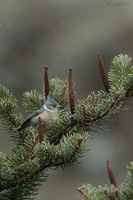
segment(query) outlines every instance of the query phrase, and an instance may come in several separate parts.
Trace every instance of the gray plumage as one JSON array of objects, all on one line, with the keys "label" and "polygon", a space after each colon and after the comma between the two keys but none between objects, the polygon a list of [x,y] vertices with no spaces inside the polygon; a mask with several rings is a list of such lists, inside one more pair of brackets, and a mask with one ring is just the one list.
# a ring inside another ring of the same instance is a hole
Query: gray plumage
[{"label": "gray plumage", "polygon": [[60,106],[56,101],[52,94],[50,92],[46,101],[42,107],[38,110],[30,114],[16,130],[17,132],[21,131],[26,128],[30,126],[35,127],[38,125],[38,120],[40,116],[41,118],[42,124],[44,128],[44,130],[48,130],[52,128],[55,124],[57,121],[59,117],[59,112]]}]

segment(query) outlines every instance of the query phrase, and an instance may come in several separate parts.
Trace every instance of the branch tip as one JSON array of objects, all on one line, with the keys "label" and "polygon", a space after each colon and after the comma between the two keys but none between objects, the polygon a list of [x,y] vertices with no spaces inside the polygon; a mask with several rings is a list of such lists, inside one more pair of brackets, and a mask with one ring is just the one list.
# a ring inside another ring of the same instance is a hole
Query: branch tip
[{"label": "branch tip", "polygon": [[48,66],[44,66],[44,69],[48,69]]},{"label": "branch tip", "polygon": [[112,184],[116,187],[118,187],[118,185],[117,184],[114,176],[110,165],[110,161],[108,159],[107,162],[107,166],[106,164],[107,168],[107,171],[110,182]]},{"label": "branch tip", "polygon": [[44,86],[45,96],[46,100],[50,90],[49,81],[48,72],[48,68],[46,65],[44,68]]},{"label": "branch tip", "polygon": [[83,141],[83,137],[80,137],[78,140],[78,146],[80,146]]},{"label": "branch tip", "polygon": [[68,81],[69,83],[69,98],[70,108],[72,115],[75,113],[75,101],[74,88],[74,84],[72,72],[72,69],[69,69]]},{"label": "branch tip", "polygon": [[99,69],[101,76],[102,81],[105,89],[108,94],[109,92],[109,84],[107,72],[103,61],[102,57],[99,52],[97,53],[98,59],[98,63]]},{"label": "branch tip", "polygon": [[77,189],[80,193],[86,197],[87,197],[87,193],[85,191],[83,185],[82,187],[78,187]]}]

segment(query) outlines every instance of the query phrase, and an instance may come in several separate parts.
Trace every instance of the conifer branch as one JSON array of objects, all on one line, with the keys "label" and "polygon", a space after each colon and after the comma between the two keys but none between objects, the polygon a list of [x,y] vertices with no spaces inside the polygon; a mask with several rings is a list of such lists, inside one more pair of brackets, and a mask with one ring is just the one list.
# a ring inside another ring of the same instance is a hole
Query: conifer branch
[{"label": "conifer branch", "polygon": [[105,185],[104,187],[98,186],[100,187],[96,187],[90,184],[83,185],[83,186],[78,188],[78,190],[82,195],[83,196],[82,200],[114,200],[118,199],[123,200],[132,200],[133,198],[133,161],[132,163],[131,161],[130,166],[127,167],[127,176],[125,180],[123,182],[119,187],[117,187],[113,184],[110,186]]},{"label": "conifer branch", "polygon": [[[126,55],[120,54],[113,59],[111,68],[108,73],[105,71],[103,62],[101,57],[99,54],[99,66],[101,71],[101,75],[104,85],[106,88],[106,92],[102,91],[92,92],[89,96],[83,100],[77,100],[75,104],[74,89],[74,85],[72,75],[72,71],[69,71],[69,81],[63,81],[58,78],[49,79],[47,69],[45,69],[44,84],[47,91],[43,92],[42,94],[35,90],[24,93],[23,100],[23,104],[27,112],[32,112],[38,109],[43,105],[50,88],[51,91],[60,105],[64,108],[70,102],[71,116],[65,109],[61,110],[59,121],[53,129],[45,133],[46,139],[44,136],[44,131],[41,125],[41,119],[39,119],[38,126],[38,130],[36,130],[31,127],[25,129],[19,133],[17,133],[15,128],[19,126],[23,119],[22,115],[16,115],[17,103],[16,99],[13,96],[4,86],[0,85],[0,114],[4,127],[8,132],[12,141],[16,144],[12,151],[10,157],[0,152],[0,199],[4,200],[18,200],[21,195],[21,200],[28,199],[35,194],[36,186],[47,178],[48,174],[48,169],[50,168],[54,169],[59,167],[64,168],[71,165],[75,162],[89,150],[91,145],[90,131],[99,131],[104,127],[103,125],[110,117],[124,109],[124,101],[132,96],[133,96],[133,67],[130,58]],[[125,181],[118,189],[117,185],[114,180],[112,182],[112,177],[109,165],[107,167],[111,181],[114,185],[109,188],[106,185],[105,188],[99,187],[99,188],[89,185],[85,185],[78,190],[84,195],[85,200],[91,200],[94,194],[95,199],[114,199],[118,197],[122,200],[127,200],[133,196],[132,190],[133,180],[133,165],[131,162],[131,165],[128,169],[129,172]]]}]

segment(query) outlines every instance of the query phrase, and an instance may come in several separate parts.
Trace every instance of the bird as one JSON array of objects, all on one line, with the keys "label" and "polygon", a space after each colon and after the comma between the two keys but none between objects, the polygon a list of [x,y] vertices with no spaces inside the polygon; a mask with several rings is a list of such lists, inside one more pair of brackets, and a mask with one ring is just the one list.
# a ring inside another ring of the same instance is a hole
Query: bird
[{"label": "bird", "polygon": [[16,128],[16,131],[19,132],[26,128],[30,126],[34,127],[33,128],[38,126],[38,121],[40,116],[41,119],[42,125],[43,126],[45,131],[47,131],[51,129],[56,123],[59,117],[59,111],[61,107],[55,99],[51,92],[49,92],[49,94],[46,100],[47,101],[43,103],[45,104],[39,109],[30,114],[22,123],[19,127]]}]

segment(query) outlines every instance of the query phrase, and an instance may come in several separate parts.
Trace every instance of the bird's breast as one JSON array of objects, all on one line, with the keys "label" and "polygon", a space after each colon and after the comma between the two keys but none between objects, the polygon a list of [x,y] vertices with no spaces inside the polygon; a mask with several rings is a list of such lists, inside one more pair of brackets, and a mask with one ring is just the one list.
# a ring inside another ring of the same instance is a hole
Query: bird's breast
[{"label": "bird's breast", "polygon": [[45,130],[49,130],[50,129],[54,126],[57,121],[59,117],[59,112],[57,111],[53,111],[49,112],[47,111],[46,113],[46,111],[42,113],[33,118],[32,117],[31,124],[32,122],[33,126],[37,126],[38,124],[39,116],[41,119],[42,123]]}]

